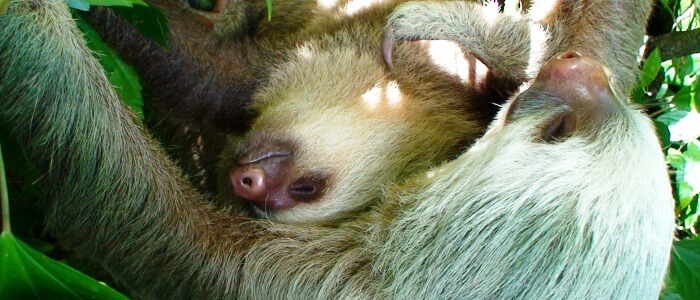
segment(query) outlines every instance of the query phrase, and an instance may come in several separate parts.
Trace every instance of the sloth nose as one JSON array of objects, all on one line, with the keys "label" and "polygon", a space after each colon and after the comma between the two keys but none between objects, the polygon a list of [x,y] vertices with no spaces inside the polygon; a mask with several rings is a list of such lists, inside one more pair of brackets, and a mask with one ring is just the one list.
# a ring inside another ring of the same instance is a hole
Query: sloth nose
[{"label": "sloth nose", "polygon": [[257,168],[251,168],[244,170],[240,170],[236,169],[231,172],[230,177],[235,194],[243,198],[253,201],[254,198],[257,201],[264,201],[267,194],[267,189],[265,172],[261,169]]},{"label": "sloth nose", "polygon": [[248,201],[253,205],[263,210],[269,211],[290,208],[296,204],[295,200],[286,193],[285,190],[289,180],[293,163],[290,154],[281,154],[277,152],[266,152],[257,158],[247,163],[237,165],[230,171],[229,175],[234,194]]},{"label": "sloth nose", "polygon": [[567,94],[577,91],[581,94],[576,96],[588,96],[586,97],[574,97],[571,99],[577,99],[595,101],[607,101],[610,97],[609,80],[602,66],[593,59],[573,51],[569,51],[560,54],[555,58],[548,62],[542,69],[536,80],[550,81],[550,83],[562,83],[556,86],[563,92]]},{"label": "sloth nose", "polygon": [[592,136],[608,121],[609,117],[620,111],[618,101],[610,87],[608,77],[601,64],[591,58],[572,51],[568,51],[560,54],[546,64],[537,76],[529,89],[521,94],[512,105],[508,115],[517,114],[521,116],[532,114],[531,110],[552,109],[557,112],[541,129],[541,139],[545,141],[553,141],[562,140],[576,133]]}]

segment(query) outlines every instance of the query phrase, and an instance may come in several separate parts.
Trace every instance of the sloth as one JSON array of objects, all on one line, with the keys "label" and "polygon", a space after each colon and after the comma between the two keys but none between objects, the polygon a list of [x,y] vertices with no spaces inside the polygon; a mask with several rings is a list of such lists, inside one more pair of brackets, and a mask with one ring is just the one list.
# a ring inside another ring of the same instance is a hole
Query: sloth
[{"label": "sloth", "polygon": [[[161,146],[142,129],[122,103],[80,35],[62,0],[11,1],[0,21],[0,120],[8,133],[15,136],[32,162],[43,172],[48,226],[67,246],[99,263],[141,298],[445,298],[590,298],[657,299],[673,239],[673,203],[663,155],[648,117],[625,101],[635,76],[623,73],[634,65],[651,2],[600,1],[590,6],[584,1],[556,2],[539,22],[554,36],[547,40],[547,49],[561,50],[532,73],[534,78],[505,102],[479,140],[445,162],[431,162],[380,190],[380,199],[333,224],[289,224],[260,220],[242,212],[218,210],[186,179]],[[243,165],[269,160],[261,169],[297,162],[298,153],[286,153],[301,140],[324,142],[321,158],[332,160],[357,155],[340,147],[324,150],[330,134],[361,135],[371,143],[389,145],[383,132],[390,120],[412,124],[411,118],[431,115],[431,126],[449,128],[468,122],[450,120],[459,109],[441,102],[459,98],[449,91],[466,89],[462,81],[417,67],[434,63],[419,59],[422,47],[399,42],[392,51],[392,73],[370,72],[383,64],[380,47],[383,23],[377,27],[345,26],[322,35],[296,57],[274,68],[254,92],[252,106],[259,112],[242,140],[233,137],[231,143],[244,154],[229,154]],[[391,20],[395,39],[418,37],[435,38],[431,30],[402,35],[402,23],[450,24],[468,12],[468,7],[426,2],[426,10],[412,11],[413,4],[397,7]],[[304,78],[319,78],[317,73],[339,80],[366,69],[352,90],[367,110],[353,109],[352,102],[317,99],[345,86],[325,87]],[[406,110],[415,109],[424,114],[405,114],[389,109],[394,79],[403,99],[417,99],[415,90],[450,85],[429,101],[400,101]],[[388,163],[435,145],[424,142],[405,144],[406,149],[367,148],[385,156],[376,163]],[[346,118],[368,122],[343,126],[346,131],[318,132],[315,124],[339,122]],[[287,125],[309,134],[303,138],[283,139]],[[364,101],[376,84],[387,102]],[[275,141],[261,151],[252,136]],[[430,131],[439,142],[454,132]],[[397,126],[393,133],[411,135],[410,126]],[[298,116],[310,110],[319,111],[311,119]],[[376,43],[374,49],[361,42],[367,36]],[[350,190],[362,196],[366,186],[359,185]],[[372,122],[388,115],[380,128]],[[235,175],[227,166],[224,177]],[[371,183],[372,176],[356,182]]]},{"label": "sloth", "polygon": [[[193,181],[200,182],[220,206],[237,211],[244,200],[257,216],[284,223],[333,223],[367,209],[380,200],[386,186],[404,181],[413,173],[426,170],[455,157],[483,133],[499,107],[524,79],[522,69],[528,60],[529,44],[522,39],[529,29],[523,17],[501,15],[493,22],[486,22],[484,14],[498,15],[496,6],[483,7],[480,3],[468,3],[469,13],[481,20],[471,26],[476,33],[473,42],[459,45],[440,42],[398,44],[395,48],[396,65],[388,70],[382,61],[380,44],[386,17],[400,1],[341,1],[333,5],[301,2],[275,4],[273,22],[264,19],[264,1],[228,1],[224,8],[211,7],[194,0],[185,8],[175,1],[151,1],[164,10],[173,24],[170,49],[166,50],[139,35],[122,20],[104,9],[94,13],[96,27],[142,75],[154,116],[150,125]],[[487,44],[508,49],[472,55],[471,50]],[[505,59],[489,55],[505,51],[514,55]]]}]

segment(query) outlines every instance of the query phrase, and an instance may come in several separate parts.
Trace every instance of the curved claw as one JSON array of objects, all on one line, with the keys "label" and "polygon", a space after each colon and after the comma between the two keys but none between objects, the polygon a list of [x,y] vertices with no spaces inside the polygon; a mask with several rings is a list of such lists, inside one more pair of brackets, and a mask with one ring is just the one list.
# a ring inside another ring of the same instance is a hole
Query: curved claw
[{"label": "curved claw", "polygon": [[393,26],[388,26],[382,38],[381,49],[383,59],[385,64],[390,71],[394,69],[392,57],[393,44],[394,44]]}]

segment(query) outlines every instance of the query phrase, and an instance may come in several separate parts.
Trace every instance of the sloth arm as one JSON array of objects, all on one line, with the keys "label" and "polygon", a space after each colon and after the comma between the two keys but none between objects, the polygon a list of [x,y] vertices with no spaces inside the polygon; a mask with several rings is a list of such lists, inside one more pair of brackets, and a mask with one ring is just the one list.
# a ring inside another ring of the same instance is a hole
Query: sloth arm
[{"label": "sloth arm", "polygon": [[254,114],[248,109],[252,93],[260,79],[260,75],[256,68],[250,63],[249,50],[254,47],[249,38],[225,38],[214,33],[213,29],[204,25],[200,17],[188,11],[180,1],[153,0],[147,2],[163,10],[168,21],[167,25],[170,30],[167,49],[152,40],[142,35],[129,23],[110,9],[103,7],[96,7],[90,12],[92,24],[101,35],[120,55],[124,60],[137,69],[143,83],[147,88],[144,92],[148,99],[148,104],[163,111],[162,115],[178,120],[188,125],[207,128],[212,126],[222,132],[234,132],[245,127]]},{"label": "sloth arm", "polygon": [[449,1],[451,2],[408,2],[397,7],[389,17],[387,23],[387,30],[392,31],[396,40],[448,40],[457,42],[483,62],[496,76],[504,78],[511,78],[520,84],[527,79],[526,70],[528,64],[530,44],[530,30],[527,19],[517,16],[498,13],[496,5],[485,6],[477,2]]},{"label": "sloth arm", "polygon": [[625,98],[634,86],[637,72],[637,49],[619,45],[639,45],[644,32],[647,14],[653,1],[599,1],[577,0],[573,1],[535,1],[526,17],[496,13],[493,6],[485,7],[478,3],[468,3],[459,1],[441,2],[408,2],[397,7],[389,18],[387,24],[397,40],[435,40],[440,39],[456,41],[479,58],[494,72],[502,76],[508,75],[521,82],[531,79],[538,73],[541,66],[554,56],[566,50],[572,50],[591,57],[602,63],[611,79],[613,89],[618,97]]}]

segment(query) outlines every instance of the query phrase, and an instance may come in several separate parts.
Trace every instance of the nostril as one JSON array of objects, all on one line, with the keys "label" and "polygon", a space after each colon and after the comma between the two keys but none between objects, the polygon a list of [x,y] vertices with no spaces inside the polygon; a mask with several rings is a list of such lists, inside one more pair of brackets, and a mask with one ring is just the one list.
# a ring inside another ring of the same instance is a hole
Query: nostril
[{"label": "nostril", "polygon": [[265,177],[263,172],[259,170],[248,171],[243,173],[241,177],[242,177],[240,181],[242,187],[252,190],[263,189],[264,187],[264,179]]},{"label": "nostril", "polygon": [[248,177],[244,177],[241,181],[242,185],[246,187],[251,188],[253,183],[253,181],[252,179]]},{"label": "nostril", "polygon": [[557,58],[561,60],[565,60],[578,58],[581,57],[579,53],[573,51],[569,51],[559,55]]},{"label": "nostril", "polygon": [[233,186],[234,194],[249,200],[253,200],[265,197],[267,193],[266,178],[265,172],[262,169],[255,168],[245,170],[235,169],[230,173],[230,179]]}]

